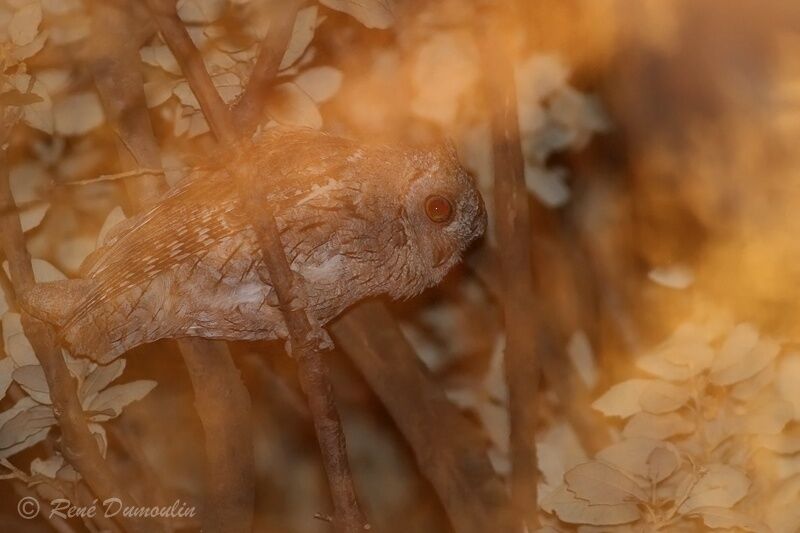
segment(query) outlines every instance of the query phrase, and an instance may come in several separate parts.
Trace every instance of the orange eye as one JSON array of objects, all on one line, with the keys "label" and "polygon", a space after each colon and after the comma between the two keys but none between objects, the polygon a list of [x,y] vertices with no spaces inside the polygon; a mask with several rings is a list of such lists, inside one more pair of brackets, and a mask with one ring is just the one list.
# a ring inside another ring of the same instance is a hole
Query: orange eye
[{"label": "orange eye", "polygon": [[437,223],[443,223],[447,222],[452,218],[453,212],[452,206],[449,200],[441,195],[430,195],[425,202],[425,211],[430,220]]}]

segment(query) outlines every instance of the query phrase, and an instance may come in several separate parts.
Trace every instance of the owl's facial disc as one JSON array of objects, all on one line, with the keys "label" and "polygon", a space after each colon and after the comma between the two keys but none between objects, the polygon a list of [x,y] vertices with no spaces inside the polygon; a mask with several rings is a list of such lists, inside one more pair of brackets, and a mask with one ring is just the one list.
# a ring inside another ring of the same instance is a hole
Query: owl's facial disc
[{"label": "owl's facial disc", "polygon": [[482,235],[486,226],[486,215],[482,199],[472,179],[455,158],[440,154],[431,154],[424,167],[415,169],[406,198],[406,212],[415,234],[414,241],[429,272],[431,283],[437,283],[458,260],[471,242]]}]

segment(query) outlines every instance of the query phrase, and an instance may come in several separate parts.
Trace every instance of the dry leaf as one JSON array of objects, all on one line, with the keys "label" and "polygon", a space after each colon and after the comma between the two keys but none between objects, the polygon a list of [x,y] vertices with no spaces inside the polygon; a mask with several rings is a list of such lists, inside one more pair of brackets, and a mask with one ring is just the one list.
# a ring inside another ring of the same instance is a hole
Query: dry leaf
[{"label": "dry leaf", "polygon": [[552,208],[557,208],[566,204],[572,195],[569,187],[566,182],[567,172],[563,167],[547,168],[537,165],[525,164],[525,182],[528,189],[546,206]]},{"label": "dry leaf", "polygon": [[34,2],[23,6],[15,12],[9,24],[8,30],[9,36],[14,44],[18,46],[23,46],[32,42],[36,37],[38,33],[38,28],[42,20],[42,13],[41,4]]},{"label": "dry leaf", "polygon": [[30,397],[42,404],[48,405],[52,403],[50,396],[49,388],[46,380],[43,368],[38,365],[28,365],[17,368],[13,371],[13,378]]},{"label": "dry leaf", "polygon": [[751,532],[762,533],[769,533],[770,529],[765,524],[754,519],[747,515],[726,508],[714,507],[703,507],[694,510],[691,514],[695,516],[700,516],[708,527],[713,528],[735,528]]},{"label": "dry leaf", "polygon": [[314,102],[309,96],[293,83],[284,83],[273,88],[267,103],[267,110],[271,118],[280,124],[313,128],[318,130],[322,125],[322,118]]},{"label": "dry leaf", "polygon": [[44,84],[38,80],[32,79],[28,74],[16,74],[6,77],[13,88],[24,94],[33,94],[41,98],[41,101],[28,104],[23,106],[23,121],[30,126],[34,128],[49,134],[53,134],[53,107],[51,98]]},{"label": "dry leaf", "polygon": [[598,372],[593,351],[588,337],[583,330],[577,330],[571,335],[567,345],[567,354],[574,367],[584,383],[589,389],[593,389],[597,383],[598,377]]},{"label": "dry leaf", "polygon": [[800,353],[794,352],[781,358],[778,364],[778,369],[775,384],[778,392],[782,398],[793,406],[794,420],[800,420],[800,385]]},{"label": "dry leaf", "polygon": [[674,473],[680,465],[680,458],[674,451],[666,447],[659,446],[652,451],[647,460],[648,472],[648,478],[650,482],[656,484],[666,479]]},{"label": "dry leaf", "polygon": [[58,269],[50,263],[42,259],[34,258],[31,262],[35,280],[38,283],[44,283],[54,281],[66,280],[68,278]]},{"label": "dry leaf", "polygon": [[734,398],[741,400],[749,400],[764,390],[764,388],[776,382],[776,366],[773,360],[762,370],[753,376],[737,383],[730,389],[730,395]]},{"label": "dry leaf", "polygon": [[141,399],[149,393],[157,384],[154,380],[139,380],[133,382],[112,386],[99,393],[91,402],[87,410],[97,413],[93,415],[91,419],[96,422],[108,420],[119,415],[124,407],[133,402]]},{"label": "dry leaf", "polygon": [[625,503],[614,505],[593,505],[586,501],[578,498],[564,486],[561,486],[543,499],[541,506],[545,511],[556,514],[560,520],[568,523],[579,524],[604,525],[613,525],[631,523],[641,518],[641,513],[636,503]]},{"label": "dry leaf", "polygon": [[544,477],[545,482],[550,485],[556,486],[562,483],[564,474],[567,470],[587,460],[586,453],[582,448],[578,439],[571,427],[564,423],[559,423],[537,434],[537,450],[538,466]]},{"label": "dry leaf", "polygon": [[37,458],[32,461],[30,467],[31,475],[39,475],[54,479],[55,479],[58,472],[64,465],[64,458],[57,451],[55,454],[44,460]]},{"label": "dry leaf", "polygon": [[88,425],[90,431],[95,438],[97,442],[98,447],[102,456],[105,458],[108,446],[108,441],[106,431],[104,427],[98,423],[90,422]]},{"label": "dry leaf", "polygon": [[19,367],[27,365],[35,365],[39,364],[31,345],[24,333],[22,328],[20,314],[8,312],[2,316],[2,330],[5,353],[13,359],[15,367]]},{"label": "dry leaf", "polygon": [[217,89],[222,99],[227,104],[232,104],[244,90],[241,79],[235,73],[227,72],[212,77],[212,82]]},{"label": "dry leaf", "polygon": [[11,56],[15,62],[21,62],[30,58],[37,54],[42,50],[50,35],[47,31],[42,31],[28,44],[12,49]]},{"label": "dry leaf", "polygon": [[22,210],[19,214],[21,224],[23,232],[29,231],[39,226],[46,215],[50,207],[50,203],[41,203]]},{"label": "dry leaf", "polygon": [[650,353],[638,358],[636,362],[637,366],[649,373],[670,380],[685,380],[697,375],[709,368],[714,360],[714,351],[709,344],[709,332],[693,324],[684,324],[667,340]]},{"label": "dry leaf", "polygon": [[673,411],[684,405],[689,400],[689,393],[687,389],[664,381],[651,379],[631,379],[613,386],[592,404],[593,408],[597,409],[607,416],[617,416],[626,418],[644,410],[657,414]]},{"label": "dry leaf", "polygon": [[556,55],[536,54],[519,64],[515,70],[517,85],[517,91],[521,109],[520,126],[523,131],[530,132],[537,130],[542,124],[538,121],[529,122],[522,120],[522,109],[527,105],[535,104],[549,97],[566,86],[569,72],[562,61]]},{"label": "dry leaf", "polygon": [[569,490],[573,492],[578,498],[583,499],[594,505],[614,505],[638,500],[647,502],[648,496],[641,487],[619,470],[607,464],[597,461],[593,461],[578,465],[564,474],[564,480]]},{"label": "dry leaf", "polygon": [[303,54],[313,39],[317,23],[317,14],[318,10],[317,6],[310,6],[298,11],[290,40],[281,62],[280,66],[280,70],[286,69],[295,63]]},{"label": "dry leaf", "polygon": [[688,497],[681,505],[677,511],[683,514],[687,514],[700,508],[707,507],[717,507],[729,509],[746,495],[750,486],[750,481],[746,474],[738,469],[726,464],[713,464],[708,466],[706,471],[693,487]]},{"label": "dry leaf", "polygon": [[163,69],[165,71],[175,75],[182,75],[182,70],[176,59],[169,48],[166,45],[160,44],[159,45],[147,46],[142,47],[139,52],[140,57],[144,63]]},{"label": "dry leaf", "polygon": [[98,393],[105,388],[116,379],[121,376],[126,365],[126,359],[120,358],[107,365],[95,365],[94,369],[84,380],[80,387],[79,394],[84,409],[87,409]]},{"label": "dry leaf", "polygon": [[744,433],[768,435],[780,433],[794,417],[794,409],[792,405],[780,398],[779,394],[769,391],[750,402],[746,414],[736,417],[739,431]]},{"label": "dry leaf", "polygon": [[85,92],[72,94],[62,99],[55,104],[53,112],[54,116],[55,132],[67,136],[84,134],[101,125],[104,121],[104,113],[99,98],[95,92]]},{"label": "dry leaf", "polygon": [[651,470],[648,460],[657,447],[663,447],[679,456],[676,446],[668,442],[644,438],[629,438],[614,444],[597,453],[596,458],[613,465],[630,475],[636,475],[648,480]]},{"label": "dry leaf", "polygon": [[184,80],[176,84],[173,89],[173,94],[179,99],[180,103],[184,106],[190,107],[195,110],[199,110],[200,106],[199,102],[187,81]]},{"label": "dry leaf", "polygon": [[365,26],[369,28],[385,29],[391,27],[394,22],[393,6],[391,0],[320,0],[320,3],[332,9],[346,13],[355,18]]},{"label": "dry leaf", "polygon": [[8,449],[25,442],[32,436],[50,428],[57,423],[51,407],[37,404],[26,408],[22,410],[0,426],[0,448],[2,455],[8,454]]},{"label": "dry leaf", "polygon": [[691,269],[682,265],[675,265],[666,267],[658,267],[651,270],[648,274],[648,278],[655,283],[665,287],[680,290],[688,288],[694,281],[694,275]]},{"label": "dry leaf", "polygon": [[96,242],[96,248],[99,248],[106,244],[106,240],[109,235],[111,230],[118,224],[126,220],[124,212],[120,206],[115,206],[108,214],[99,232]]},{"label": "dry leaf", "polygon": [[147,107],[150,108],[158,107],[167,101],[172,95],[177,82],[173,80],[160,80],[158,81],[152,81],[144,83],[144,90]]},{"label": "dry leaf", "polygon": [[778,343],[769,339],[759,340],[758,331],[750,324],[741,324],[734,329],[725,341],[711,368],[710,377],[711,382],[717,385],[724,386],[731,385],[752,377],[762,370],[776,357],[780,350]]},{"label": "dry leaf", "polygon": [[13,380],[12,376],[14,369],[13,359],[7,356],[0,359],[0,401],[4,398],[9,387]]},{"label": "dry leaf", "polygon": [[327,66],[322,66],[309,69],[296,76],[294,80],[295,84],[306,93],[317,103],[321,103],[330,100],[339,90],[342,83],[343,75],[341,71],[335,68]]},{"label": "dry leaf", "polygon": [[669,413],[661,415],[652,414],[647,412],[640,412],[629,419],[623,430],[623,436],[627,438],[632,438],[639,437],[664,440],[677,435],[683,435],[691,433],[695,430],[695,423],[676,413]]},{"label": "dry leaf", "polygon": [[226,0],[178,0],[176,7],[178,15],[183,22],[194,24],[207,24],[215,21],[220,17],[225,7]]}]

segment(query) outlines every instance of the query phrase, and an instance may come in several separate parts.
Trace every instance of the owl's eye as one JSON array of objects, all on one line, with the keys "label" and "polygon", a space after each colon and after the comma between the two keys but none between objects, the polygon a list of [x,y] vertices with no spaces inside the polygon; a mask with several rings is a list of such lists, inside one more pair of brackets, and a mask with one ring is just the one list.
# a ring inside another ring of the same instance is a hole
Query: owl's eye
[{"label": "owl's eye", "polygon": [[430,195],[425,202],[425,208],[426,214],[431,221],[438,223],[444,223],[450,221],[453,215],[453,209],[449,200],[443,196],[439,195]]}]

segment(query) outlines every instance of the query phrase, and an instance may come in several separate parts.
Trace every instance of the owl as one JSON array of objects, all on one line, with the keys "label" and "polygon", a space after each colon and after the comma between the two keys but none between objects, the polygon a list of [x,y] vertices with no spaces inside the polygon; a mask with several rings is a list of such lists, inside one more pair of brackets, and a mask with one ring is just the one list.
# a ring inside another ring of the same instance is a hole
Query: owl
[{"label": "owl", "polygon": [[313,323],[322,326],[359,300],[383,294],[395,299],[409,298],[439,282],[486,227],[485,207],[474,181],[459,163],[453,148],[420,149],[363,144],[315,131],[274,128],[256,136],[249,147],[222,163],[195,170],[146,210],[112,228],[104,242],[81,266],[81,278],[36,285],[24,298],[32,313],[58,326],[65,345],[73,353],[105,363],[136,346],[160,339],[191,336],[230,340],[285,339],[288,333],[253,230],[240,200],[242,182],[234,177],[246,173],[269,182],[269,195],[255,199],[274,215],[291,269],[303,284],[306,310]]}]

